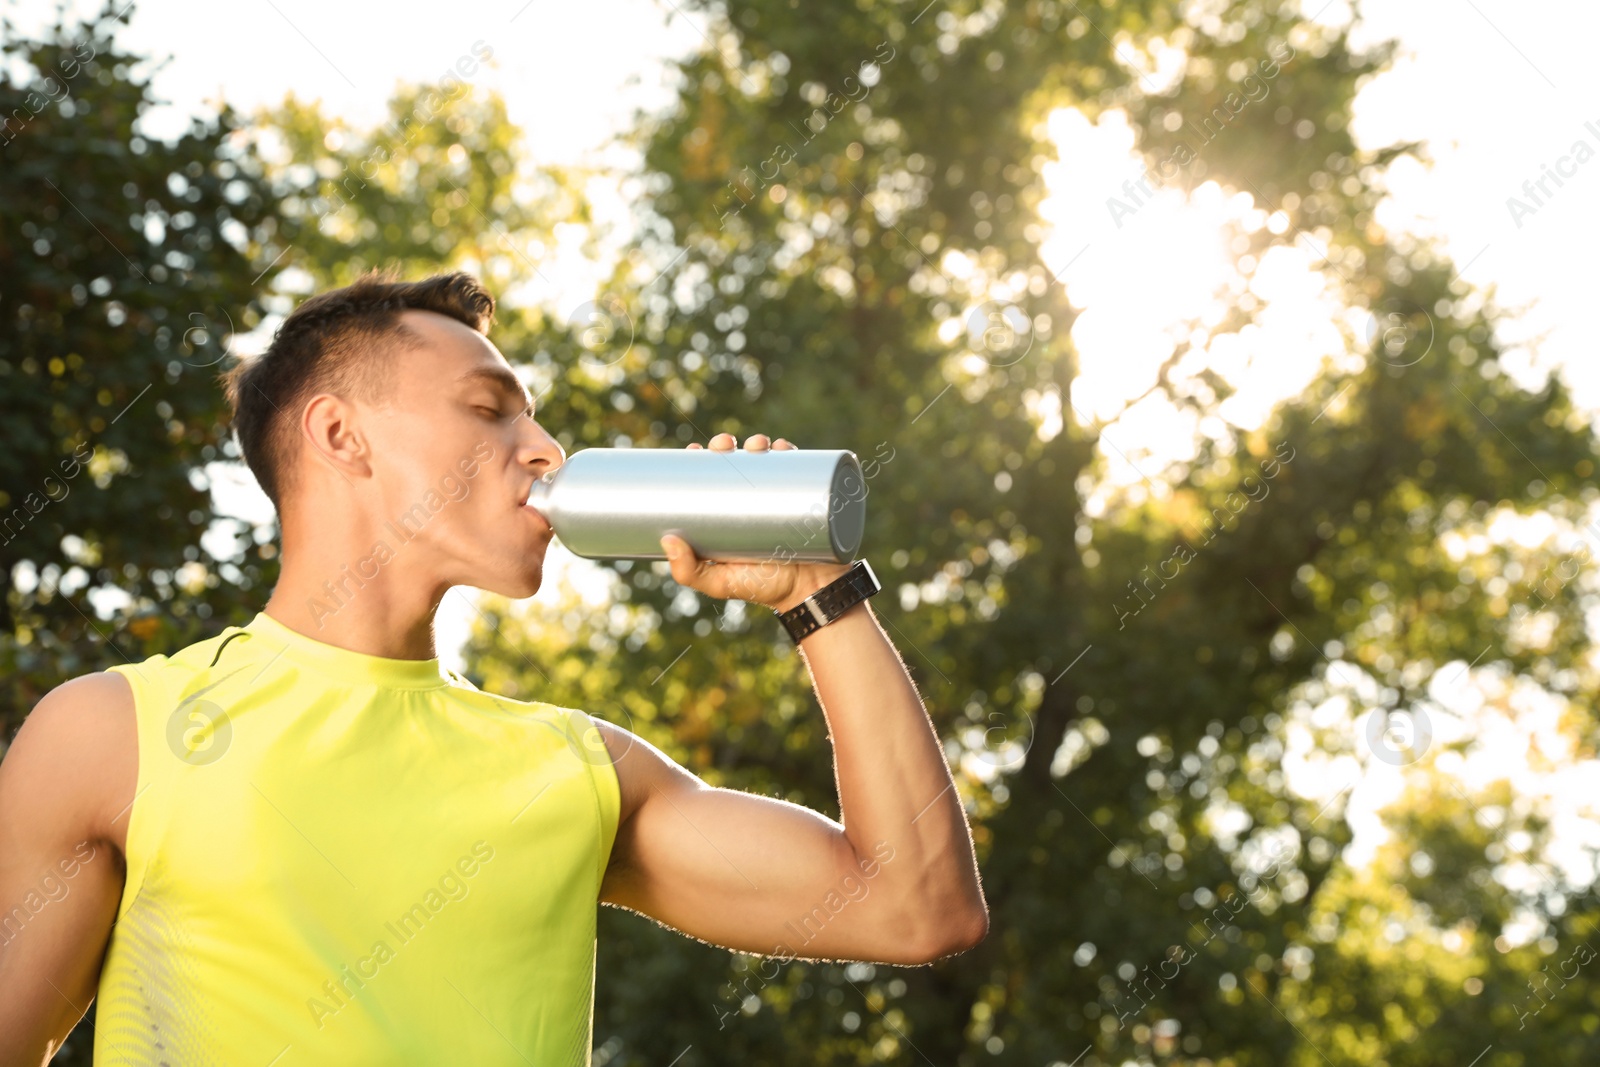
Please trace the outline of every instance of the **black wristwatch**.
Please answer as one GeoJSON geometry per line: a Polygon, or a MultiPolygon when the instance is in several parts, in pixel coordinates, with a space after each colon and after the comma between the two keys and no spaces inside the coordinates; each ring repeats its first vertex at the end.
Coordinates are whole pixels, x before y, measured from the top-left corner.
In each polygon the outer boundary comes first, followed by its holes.
{"type": "Polygon", "coordinates": [[[866,559],[856,560],[849,571],[828,585],[816,591],[795,607],[777,615],[796,644],[811,633],[841,617],[848,609],[881,591],[881,585],[866,559]]]}

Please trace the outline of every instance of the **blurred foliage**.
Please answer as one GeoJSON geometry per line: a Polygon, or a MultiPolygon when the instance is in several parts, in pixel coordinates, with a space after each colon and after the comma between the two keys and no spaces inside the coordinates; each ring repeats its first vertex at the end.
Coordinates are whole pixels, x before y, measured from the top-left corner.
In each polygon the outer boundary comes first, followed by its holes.
{"type": "Polygon", "coordinates": [[[241,144],[238,116],[226,109],[170,143],[139,136],[135,123],[152,103],[149,60],[120,49],[114,36],[132,15],[111,6],[79,24],[62,19],[38,41],[4,30],[0,114],[7,117],[0,149],[0,413],[7,445],[0,453],[0,566],[9,577],[0,620],[0,752],[24,714],[48,689],[72,676],[180,646],[247,614],[274,573],[273,551],[227,535],[238,525],[213,515],[206,465],[235,456],[215,375],[234,337],[259,323],[279,226],[277,203],[264,183],[262,166],[241,144]],[[99,618],[86,593],[91,589],[115,590],[109,618],[99,618]],[[219,543],[236,549],[215,558],[200,541],[216,525],[219,543]]]}
{"type": "Polygon", "coordinates": [[[447,92],[425,86],[403,87],[389,103],[389,119],[370,132],[324,118],[317,106],[288,96],[281,105],[256,115],[257,149],[272,162],[272,184],[295,236],[292,262],[306,271],[318,286],[345,284],[372,266],[391,265],[410,275],[431,273],[445,263],[469,267],[495,292],[504,295],[529,276],[552,250],[551,232],[560,223],[586,224],[587,210],[568,174],[533,169],[520,130],[508,123],[503,102],[462,84],[447,92]]]}
{"type": "MultiPolygon", "coordinates": [[[[120,47],[115,38],[132,14],[109,3],[99,14],[74,23],[63,14],[38,40],[0,29],[0,361],[0,572],[10,576],[0,608],[0,755],[29,709],[51,688],[72,677],[181,647],[249,617],[276,574],[276,547],[244,523],[214,514],[207,466],[236,457],[216,376],[236,335],[257,326],[266,311],[259,296],[272,282],[280,213],[260,163],[242,142],[239,118],[228,108],[169,143],[139,135],[136,122],[153,103],[150,61],[120,47]],[[95,605],[88,593],[110,594],[95,605]]],[[[93,1012],[57,1055],[58,1064],[88,1063],[93,1012]]]]}
{"type": "MultiPolygon", "coordinates": [[[[1351,99],[1391,56],[1277,3],[810,4],[735,1],[690,6],[709,20],[708,47],[679,64],[676,106],[639,124],[647,175],[639,242],[599,302],[621,328],[573,365],[572,391],[614,388],[603,432],[582,441],[657,446],[757,430],[884,459],[873,476],[868,549],[890,588],[876,608],[918,678],[972,811],[995,923],[983,947],[927,969],[764,963],[673,938],[631,915],[604,916],[596,1062],[769,1063],[1470,1063],[1592,1056],[1598,1014],[1573,987],[1528,1030],[1487,1005],[1554,952],[1565,958],[1590,929],[1544,908],[1545,941],[1500,949],[1502,927],[1541,903],[1504,872],[1544,862],[1533,845],[1515,855],[1469,818],[1431,762],[1408,772],[1426,784],[1396,816],[1396,854],[1358,871],[1340,859],[1351,834],[1338,811],[1290,792],[1281,766],[1296,723],[1330,700],[1345,707],[1344,724],[1318,738],[1327,755],[1372,760],[1360,733],[1371,712],[1436,710],[1430,680],[1474,669],[1515,673],[1586,709],[1596,687],[1579,583],[1545,582],[1556,551],[1498,546],[1460,558],[1445,549],[1506,511],[1578,523],[1592,496],[1594,439],[1558,381],[1523,390],[1500,368],[1493,304],[1473,297],[1436,250],[1374,222],[1386,166],[1419,146],[1358,150],[1348,132],[1351,99]],[[1347,307],[1371,310],[1374,327],[1258,430],[1207,433],[1193,462],[1154,472],[1172,491],[1116,493],[1103,513],[1084,505],[1121,458],[1114,424],[1046,430],[1040,398],[1065,402],[1077,371],[1072,308],[1039,251],[1050,111],[1127,112],[1152,173],[1220,106],[1228,121],[1178,181],[1245,192],[1286,224],[1230,234],[1245,279],[1270,247],[1305,242],[1347,307]],[[1152,57],[1174,47],[1187,59],[1158,85],[1152,57]],[[954,253],[973,263],[972,281],[944,269],[954,253]],[[1238,504],[1266,478],[1271,498],[1238,504]]],[[[654,568],[620,563],[608,611],[581,602],[494,612],[478,634],[473,662],[488,687],[585,707],[637,729],[709,780],[835,809],[824,730],[800,668],[770,620],[696,601],[654,568]]],[[[1178,375],[1181,342],[1156,386],[1177,408],[1212,415],[1228,389],[1215,374],[1178,375]]],[[[1260,308],[1221,292],[1230,309],[1211,337],[1249,328],[1260,308]]]]}
{"type": "MultiPolygon", "coordinates": [[[[6,314],[7,417],[41,442],[18,463],[23,490],[81,442],[124,452],[142,482],[117,471],[10,560],[63,571],[66,533],[115,562],[92,578],[162,607],[163,628],[129,656],[182,644],[182,620],[237,609],[269,565],[207,566],[218,586],[163,599],[143,576],[195,541],[210,519],[188,473],[223,451],[215,392],[188,368],[164,375],[156,303],[173,316],[188,295],[136,303],[168,249],[129,228],[119,183],[170,151],[200,180],[227,161],[249,194],[229,204],[249,238],[229,244],[212,200],[189,227],[218,226],[208,296],[253,325],[259,263],[279,272],[274,305],[387,262],[417,274],[459,266],[482,274],[504,300],[493,340],[530,376],[544,421],[565,445],[674,446],[727,430],[857,450],[872,474],[868,552],[888,588],[874,606],[917,677],[971,810],[994,922],[982,947],[928,968],[770,962],[713,949],[611,908],[602,912],[595,1064],[1503,1064],[1592,1062],[1600,1012],[1584,953],[1600,915],[1589,884],[1571,884],[1545,857],[1551,828],[1504,783],[1464,793],[1440,749],[1404,771],[1409,790],[1386,814],[1392,835],[1371,863],[1351,864],[1339,794],[1308,800],[1288,788],[1286,754],[1306,748],[1347,771],[1375,758],[1362,735],[1371,714],[1439,712],[1439,688],[1470,673],[1514,679],[1561,703],[1578,751],[1589,756],[1596,731],[1587,584],[1568,573],[1574,555],[1487,536],[1502,515],[1547,516],[1570,535],[1593,500],[1594,438],[1558,380],[1528,390],[1503,368],[1494,308],[1435,249],[1375,223],[1386,166],[1419,146],[1360,151],[1348,135],[1350,101],[1391,56],[1274,2],[800,4],[732,0],[688,5],[709,23],[707,48],[677,64],[675,105],[639,119],[639,235],[594,303],[562,317],[539,305],[558,224],[588,225],[581,175],[537,166],[493,95],[402,89],[382,129],[358,130],[290,97],[235,140],[220,131],[132,154],[131,124],[146,91],[130,72],[73,89],[85,116],[43,112],[6,147],[6,183],[35,160],[92,217],[71,255],[49,256],[83,220],[49,190],[4,198],[3,308],[52,306],[103,274],[144,333],[57,313],[47,344],[36,311],[6,314]],[[1039,256],[1049,113],[1126,111],[1153,173],[1219,107],[1230,119],[1180,179],[1247,193],[1288,224],[1231,233],[1243,277],[1276,245],[1312,245],[1331,287],[1375,326],[1255,431],[1209,419],[1196,456],[1088,507],[1121,462],[1116,423],[1049,425],[1041,410],[1070,407],[1075,310],[1039,256]],[[120,411],[153,376],[184,430],[155,456],[120,411]],[[74,350],[113,397],[105,403],[45,374],[74,350]],[[1265,98],[1228,101],[1268,57],[1282,57],[1265,98]],[[1172,47],[1187,58],[1157,83],[1153,56],[1172,47]],[[62,275],[18,290],[27,270],[62,275]],[[976,268],[952,278],[951,254],[976,268]]],[[[656,566],[608,563],[609,601],[598,606],[563,588],[527,606],[487,601],[470,649],[471,675],[487,690],[585,708],[635,730],[708,780],[837,811],[824,725],[797,657],[763,612],[699,601],[656,566]]],[[[29,651],[34,687],[112,660],[54,615],[29,651]]],[[[1213,416],[1229,387],[1217,374],[1180,372],[1188,335],[1155,385],[1179,409],[1213,416]]],[[[1249,328],[1261,308],[1227,294],[1213,338],[1249,328]]],[[[11,611],[39,613],[66,598],[12,588],[11,611]]]]}

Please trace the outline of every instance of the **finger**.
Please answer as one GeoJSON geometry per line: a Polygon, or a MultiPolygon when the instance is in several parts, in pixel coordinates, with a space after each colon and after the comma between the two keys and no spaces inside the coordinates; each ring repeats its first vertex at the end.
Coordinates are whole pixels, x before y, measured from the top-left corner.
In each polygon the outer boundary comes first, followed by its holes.
{"type": "Polygon", "coordinates": [[[711,560],[701,560],[683,539],[671,534],[662,537],[661,544],[668,557],[673,579],[679,584],[716,599],[751,599],[769,577],[764,566],[742,564],[721,564],[711,560]]]}
{"type": "Polygon", "coordinates": [[[716,435],[709,441],[709,447],[714,450],[731,450],[737,446],[737,439],[730,433],[723,432],[716,435]]]}
{"type": "Polygon", "coordinates": [[[704,563],[699,560],[691,546],[681,538],[674,535],[664,535],[660,542],[667,557],[673,579],[680,585],[694,587],[704,568],[704,563]]]}
{"type": "Polygon", "coordinates": [[[694,443],[690,443],[685,447],[688,449],[703,449],[702,445],[696,442],[694,443]]]}
{"type": "Polygon", "coordinates": [[[748,451],[766,451],[770,446],[771,442],[769,437],[764,434],[757,433],[752,435],[746,439],[744,447],[748,451]]]}
{"type": "Polygon", "coordinates": [[[778,438],[773,444],[773,449],[796,449],[797,447],[791,442],[784,438],[778,438]]]}

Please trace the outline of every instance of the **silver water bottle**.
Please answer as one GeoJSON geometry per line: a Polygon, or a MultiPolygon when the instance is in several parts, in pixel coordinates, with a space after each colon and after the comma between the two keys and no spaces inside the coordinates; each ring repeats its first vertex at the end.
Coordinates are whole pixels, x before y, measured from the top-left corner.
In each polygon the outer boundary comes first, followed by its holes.
{"type": "Polygon", "coordinates": [[[666,559],[659,538],[670,532],[684,538],[701,558],[725,561],[852,562],[864,535],[866,486],[859,460],[852,451],[799,449],[762,451],[665,448],[588,448],[573,453],[558,469],[535,482],[526,504],[541,513],[569,552],[588,558],[666,559]]]}

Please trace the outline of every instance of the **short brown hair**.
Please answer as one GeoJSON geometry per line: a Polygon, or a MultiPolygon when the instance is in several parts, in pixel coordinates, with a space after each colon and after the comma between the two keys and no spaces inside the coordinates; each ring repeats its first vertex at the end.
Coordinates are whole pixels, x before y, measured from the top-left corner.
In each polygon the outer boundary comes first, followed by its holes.
{"type": "Polygon", "coordinates": [[[372,269],[348,286],[316,295],[300,303],[283,321],[266,351],[243,359],[224,374],[223,380],[242,454],[262,489],[279,510],[301,406],[318,392],[334,392],[370,398],[378,394],[384,377],[378,358],[391,346],[416,347],[422,339],[401,320],[400,313],[409,308],[447,315],[486,335],[494,315],[495,301],[474,276],[457,271],[406,283],[390,270],[372,269]]]}

